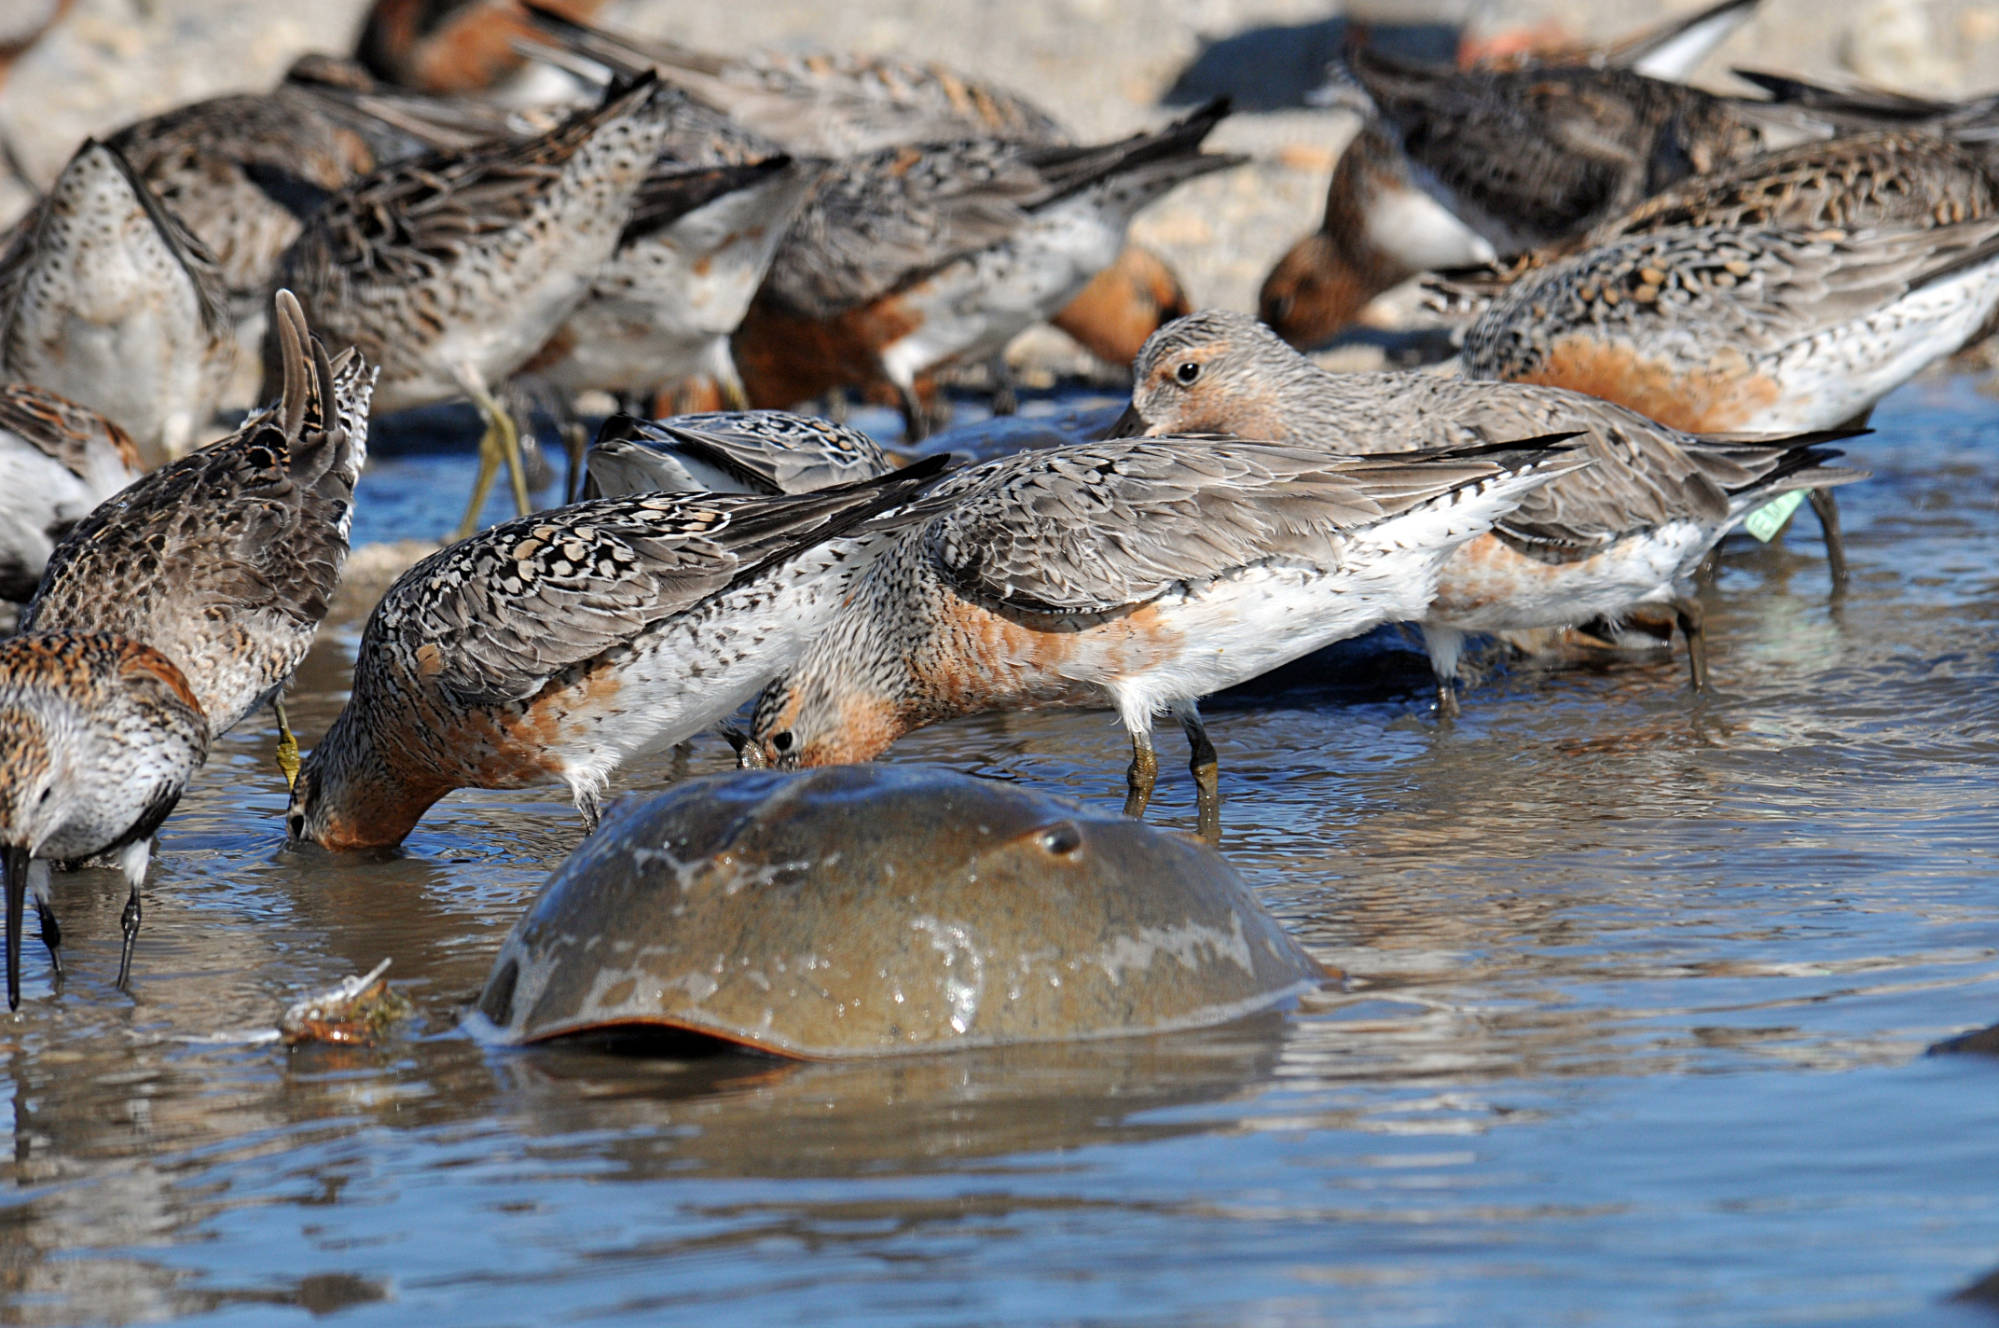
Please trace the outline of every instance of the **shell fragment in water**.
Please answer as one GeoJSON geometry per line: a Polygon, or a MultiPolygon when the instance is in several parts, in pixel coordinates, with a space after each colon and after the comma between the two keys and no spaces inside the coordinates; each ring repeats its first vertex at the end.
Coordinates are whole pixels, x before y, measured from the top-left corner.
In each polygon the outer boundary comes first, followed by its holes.
{"type": "Polygon", "coordinates": [[[385,975],[392,961],[385,959],[366,975],[346,977],[332,988],[294,1003],[280,1016],[278,1032],[287,1047],[303,1043],[326,1043],[342,1045],[367,1045],[375,1042],[389,1026],[415,1012],[412,1003],[391,988],[385,975]]]}

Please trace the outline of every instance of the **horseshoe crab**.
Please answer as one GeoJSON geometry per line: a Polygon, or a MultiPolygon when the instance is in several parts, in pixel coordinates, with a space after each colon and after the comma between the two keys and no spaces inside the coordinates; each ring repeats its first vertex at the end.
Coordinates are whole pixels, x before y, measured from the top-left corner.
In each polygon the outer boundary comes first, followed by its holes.
{"type": "Polygon", "coordinates": [[[623,802],[554,876],[503,945],[476,1009],[507,1043],[531,1043],[578,1033],[675,1029],[800,1059],[833,1059],[1150,1033],[1216,1024],[1277,1004],[1320,983],[1326,974],[1262,908],[1236,872],[1208,847],[1060,799],[935,768],[860,764],[794,774],[738,773],[689,781],[660,796],[623,802]]]}

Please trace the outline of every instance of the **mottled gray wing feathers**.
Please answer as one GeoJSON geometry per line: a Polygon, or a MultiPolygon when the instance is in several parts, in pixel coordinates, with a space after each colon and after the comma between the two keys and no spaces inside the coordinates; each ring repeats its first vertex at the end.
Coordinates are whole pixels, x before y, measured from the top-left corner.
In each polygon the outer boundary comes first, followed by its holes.
{"type": "Polygon", "coordinates": [[[789,169],[795,159],[778,153],[746,164],[705,164],[683,167],[656,164],[635,198],[631,215],[620,237],[621,247],[650,236],[722,196],[758,185],[779,171],[789,169]]]}
{"type": "Polygon", "coordinates": [[[1202,158],[1199,143],[1229,109],[1220,98],[1165,127],[1107,144],[1078,148],[1030,148],[1003,139],[971,138],[923,146],[897,147],[848,159],[834,168],[799,217],[766,278],[764,293],[788,310],[823,320],[874,300],[956,258],[1005,240],[1025,223],[1029,212],[1102,182],[1134,175],[1133,189],[1148,197],[1186,178],[1236,163],[1234,158],[1202,158]]]}
{"type": "Polygon", "coordinates": [[[909,276],[1004,239],[1025,222],[1028,207],[1048,196],[1050,188],[1019,145],[999,140],[968,139],[933,145],[896,147],[848,159],[834,166],[795,222],[766,276],[765,291],[789,310],[825,319],[888,293],[909,276]]]}
{"type": "Polygon", "coordinates": [[[1999,213],[1999,187],[1977,155],[1950,141],[1913,131],[1877,133],[1803,144],[1682,181],[1572,239],[1490,263],[1440,271],[1425,283],[1433,307],[1448,314],[1477,308],[1499,295],[1529,272],[1549,266],[1568,255],[1633,236],[1689,227],[1886,228],[1922,229],[1999,213]]]}
{"type": "Polygon", "coordinates": [[[1276,558],[1336,567],[1348,532],[1405,512],[1504,469],[1499,462],[1442,453],[1363,458],[1339,457],[1308,447],[1227,440],[1156,439],[1052,449],[990,463],[941,484],[965,493],[953,508],[929,521],[922,536],[936,565],[967,595],[1018,610],[1092,613],[1117,611],[1150,600],[1179,582],[1203,580],[1276,558]]]}
{"type": "Polygon", "coordinates": [[[1841,454],[1818,445],[1867,431],[1852,429],[1820,431],[1787,437],[1671,436],[1665,430],[1629,432],[1613,428],[1594,431],[1583,444],[1596,464],[1528,492],[1513,511],[1495,522],[1494,532],[1531,556],[1555,559],[1587,555],[1620,539],[1682,520],[1711,527],[1790,489],[1831,487],[1865,478],[1865,471],[1828,465],[1841,454]]]}
{"type": "Polygon", "coordinates": [[[818,51],[795,54],[754,53],[738,58],[715,56],[656,38],[644,42],[577,22],[531,2],[525,6],[549,41],[625,74],[650,65],[707,102],[730,112],[795,150],[844,154],[894,143],[935,141],[971,133],[988,133],[1016,141],[1055,143],[1066,135],[1044,110],[1005,89],[966,79],[943,67],[818,51]]]}
{"type": "Polygon", "coordinates": [[[726,416],[697,416],[663,420],[651,426],[662,441],[669,441],[725,470],[780,492],[795,493],[882,474],[893,468],[876,442],[857,430],[806,417],[776,418],[780,412],[757,412],[759,427],[753,431],[738,430],[726,416]]]}

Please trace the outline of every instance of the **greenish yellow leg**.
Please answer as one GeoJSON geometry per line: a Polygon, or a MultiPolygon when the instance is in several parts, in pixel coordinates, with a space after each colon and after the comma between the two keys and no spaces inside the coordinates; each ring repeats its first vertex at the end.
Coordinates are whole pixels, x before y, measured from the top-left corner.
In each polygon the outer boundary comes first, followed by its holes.
{"type": "Polygon", "coordinates": [[[1197,789],[1197,830],[1200,837],[1208,843],[1219,846],[1221,834],[1218,756],[1197,711],[1189,705],[1180,713],[1181,722],[1191,747],[1190,769],[1197,789]]]}
{"type": "Polygon", "coordinates": [[[479,529],[478,519],[499,461],[503,458],[507,466],[518,515],[525,515],[533,510],[528,494],[517,428],[511,416],[500,405],[474,370],[465,365],[455,373],[460,385],[485,418],[486,428],[480,440],[480,466],[467,512],[454,535],[455,539],[468,538],[479,529]]]}
{"type": "Polygon", "coordinates": [[[1704,632],[1704,612],[1699,600],[1689,597],[1681,597],[1672,601],[1678,626],[1688,649],[1692,689],[1697,692],[1706,691],[1710,684],[1704,632]]]}
{"type": "Polygon", "coordinates": [[[730,410],[739,411],[751,410],[745,387],[732,365],[729,373],[722,376],[718,384],[724,401],[730,410]]]}
{"type": "Polygon", "coordinates": [[[1830,579],[1835,596],[1844,591],[1848,580],[1848,571],[1836,499],[1829,489],[1815,488],[1808,493],[1809,501],[1821,523],[1830,579]]]}
{"type": "Polygon", "coordinates": [[[1127,772],[1128,795],[1123,811],[1129,817],[1142,818],[1150,799],[1157,777],[1157,758],[1148,732],[1132,732],[1131,737],[1133,758],[1127,772]]]}
{"type": "Polygon", "coordinates": [[[301,765],[300,751],[295,737],[289,725],[286,709],[281,699],[274,697],[271,703],[279,727],[279,739],[277,747],[277,763],[287,782],[288,789],[295,789],[301,765]]]}
{"type": "Polygon", "coordinates": [[[581,500],[586,484],[585,469],[589,440],[581,423],[570,420],[561,430],[568,467],[568,480],[565,490],[565,501],[571,504],[581,500]]]}
{"type": "Polygon", "coordinates": [[[492,423],[500,439],[500,447],[508,468],[510,482],[516,504],[517,515],[526,515],[534,510],[528,491],[523,460],[517,428],[512,418],[495,403],[492,407],[494,413],[492,423]]]}
{"type": "Polygon", "coordinates": [[[467,508],[451,538],[455,541],[469,538],[480,529],[479,520],[499,464],[499,457],[490,428],[482,435],[479,444],[479,463],[467,508]]]}

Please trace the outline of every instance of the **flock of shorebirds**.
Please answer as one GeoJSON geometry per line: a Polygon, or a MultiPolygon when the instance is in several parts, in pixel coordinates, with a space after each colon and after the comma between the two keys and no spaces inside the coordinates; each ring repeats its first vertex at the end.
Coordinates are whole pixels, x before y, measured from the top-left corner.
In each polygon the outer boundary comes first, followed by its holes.
{"type": "Polygon", "coordinates": [[[25,605],[0,654],[0,809],[10,1006],[18,1003],[25,900],[61,974],[50,866],[110,858],[131,882],[119,983],[127,982],[151,842],[214,739],[266,704],[277,709],[291,840],[341,850],[394,846],[451,790],[566,783],[588,825],[619,768],[755,708],[737,743],[743,764],[784,768],[871,759],[912,729],[984,709],[1109,706],[1131,736],[1127,813],[1142,814],[1157,776],[1152,725],[1170,715],[1190,738],[1202,833],[1220,834],[1216,762],[1199,699],[1384,622],[1419,626],[1449,714],[1466,639],[1642,621],[1684,634],[1696,689],[1707,675],[1694,573],[1738,526],[1768,539],[1809,496],[1843,577],[1832,486],[1863,478],[1823,444],[1856,433],[1883,394],[1979,336],[1999,305],[1999,191],[1989,149],[1999,98],[1953,104],[1763,77],[1767,98],[1724,98],[1660,76],[1755,0],[1619,47],[1460,69],[1416,68],[1356,49],[1326,92],[1365,120],[1333,175],[1323,228],[1286,255],[1263,289],[1261,317],[1186,309],[1171,275],[1125,240],[1134,213],[1179,183],[1241,160],[1200,150],[1222,104],[1114,142],[1078,146],[1024,98],[937,67],[838,54],[721,56],[647,45],[517,1],[379,4],[357,62],[310,56],[276,90],[192,104],[82,145],[0,254],[0,592],[25,605]],[[345,709],[301,763],[280,703],[340,577],[372,413],[469,398],[485,416],[478,486],[457,539],[397,579],[369,618],[345,709]],[[1021,330],[1048,319],[1132,366],[1131,402],[1110,429],[954,468],[939,454],[903,463],[848,426],[783,410],[840,390],[884,395],[918,436],[937,414],[939,372],[994,360],[1021,330]],[[1424,270],[1439,314],[1462,324],[1458,359],[1442,371],[1328,374],[1292,348],[1336,333],[1379,292],[1424,270]],[[533,512],[506,390],[522,379],[620,402],[587,456],[589,497],[533,512]],[[577,103],[506,107],[463,91],[530,54],[600,88],[577,103]],[[262,404],[224,439],[201,446],[242,354],[262,354],[262,404]],[[485,486],[506,467],[521,516],[478,531],[485,486]],[[652,419],[662,400],[737,409],[652,419]]]}

